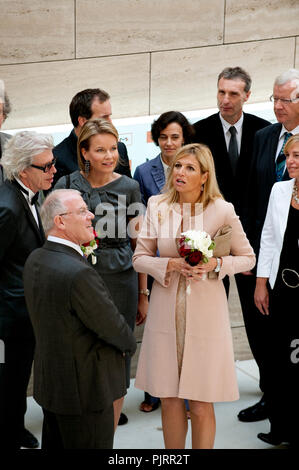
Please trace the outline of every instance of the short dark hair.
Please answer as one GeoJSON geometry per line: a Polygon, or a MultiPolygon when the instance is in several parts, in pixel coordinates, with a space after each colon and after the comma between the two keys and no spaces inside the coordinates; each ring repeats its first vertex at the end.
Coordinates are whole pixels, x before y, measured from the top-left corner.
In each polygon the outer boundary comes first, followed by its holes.
{"type": "Polygon", "coordinates": [[[101,103],[103,103],[109,99],[110,99],[110,95],[105,91],[98,88],[93,89],[86,89],[77,93],[73,98],[71,102],[69,107],[69,111],[72,123],[74,127],[77,127],[79,123],[78,120],[79,116],[86,118],[87,120],[91,118],[92,114],[91,109],[92,104],[95,98],[98,98],[101,103]]]}
{"type": "Polygon", "coordinates": [[[244,91],[247,92],[250,90],[252,81],[250,76],[245,70],[240,67],[228,67],[224,68],[220,74],[219,73],[217,84],[221,78],[233,80],[239,79],[243,81],[245,84],[244,91]]]}
{"type": "Polygon", "coordinates": [[[162,131],[170,124],[174,122],[178,123],[182,127],[184,142],[185,145],[193,142],[194,134],[195,136],[195,131],[193,127],[189,122],[185,116],[181,113],[177,111],[169,111],[160,115],[158,119],[153,122],[151,128],[151,132],[152,138],[156,145],[159,146],[158,140],[162,131]]]}

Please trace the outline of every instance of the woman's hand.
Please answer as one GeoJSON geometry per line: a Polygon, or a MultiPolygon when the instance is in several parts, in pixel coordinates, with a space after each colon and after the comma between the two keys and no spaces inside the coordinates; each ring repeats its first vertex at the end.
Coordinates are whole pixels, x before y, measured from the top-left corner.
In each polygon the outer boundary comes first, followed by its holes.
{"type": "Polygon", "coordinates": [[[257,277],[256,282],[256,286],[254,294],[254,301],[256,306],[260,312],[264,315],[269,315],[269,295],[267,285],[266,285],[268,278],[263,278],[257,277]]]}
{"type": "Polygon", "coordinates": [[[149,303],[148,300],[148,296],[147,296],[143,294],[139,294],[138,299],[138,304],[136,320],[136,325],[138,326],[144,323],[146,319],[148,310],[149,303]]]}
{"type": "Polygon", "coordinates": [[[213,257],[209,259],[208,263],[201,263],[195,266],[191,266],[182,258],[171,258],[168,263],[167,270],[169,272],[176,271],[183,275],[189,279],[195,280],[199,280],[203,279],[208,272],[214,271],[217,265],[217,259],[213,257]]]}

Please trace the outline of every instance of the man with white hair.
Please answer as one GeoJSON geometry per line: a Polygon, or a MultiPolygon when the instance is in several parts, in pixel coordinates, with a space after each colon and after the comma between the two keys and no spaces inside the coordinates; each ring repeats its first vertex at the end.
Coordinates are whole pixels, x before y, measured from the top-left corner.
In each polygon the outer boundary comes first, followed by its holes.
{"type": "Polygon", "coordinates": [[[113,447],[114,425],[113,402],[126,394],[125,365],[125,354],[132,355],[136,349],[136,342],[133,334],[125,319],[118,311],[101,277],[84,258],[81,245],[92,241],[94,237],[92,221],[94,214],[89,211],[79,191],[71,189],[58,189],[49,194],[45,200],[41,209],[41,215],[47,237],[47,242],[28,257],[24,270],[24,284],[26,300],[36,339],[36,347],[34,359],[34,398],[43,407],[44,417],[42,440],[42,449],[48,450],[69,449],[109,449],[113,447]]]}
{"type": "Polygon", "coordinates": [[[25,262],[30,253],[44,243],[44,233],[36,203],[39,191],[50,189],[56,169],[52,152],[53,140],[51,136],[34,132],[22,131],[14,135],[7,143],[2,160],[2,164],[7,178],[0,188],[0,339],[4,342],[5,352],[5,362],[0,365],[0,446],[9,449],[18,449],[22,447],[38,447],[38,441],[24,426],[24,417],[26,410],[26,396],[32,365],[35,341],[34,336],[25,301],[22,275],[25,262]]]}
{"type": "MultiPolygon", "coordinates": [[[[259,252],[260,240],[271,190],[275,182],[289,179],[288,173],[285,162],[284,147],[287,141],[291,136],[299,133],[299,69],[290,69],[275,78],[273,93],[270,98],[274,105],[274,112],[278,122],[258,131],[255,135],[251,170],[249,176],[249,185],[247,207],[247,216],[244,221],[244,228],[257,256],[259,252]]],[[[251,348],[259,368],[261,391],[265,390],[266,381],[265,358],[267,348],[268,324],[269,318],[256,310],[246,320],[246,330],[251,348]]],[[[241,421],[250,422],[268,418],[267,401],[266,392],[258,403],[240,412],[238,416],[241,421]]],[[[267,434],[259,437],[267,443],[267,434]]]]}

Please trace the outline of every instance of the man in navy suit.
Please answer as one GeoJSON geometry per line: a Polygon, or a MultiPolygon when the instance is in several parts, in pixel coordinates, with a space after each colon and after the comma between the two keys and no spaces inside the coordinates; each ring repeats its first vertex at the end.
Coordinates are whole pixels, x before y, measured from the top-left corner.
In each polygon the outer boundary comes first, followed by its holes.
{"type": "MultiPolygon", "coordinates": [[[[246,232],[245,219],[245,209],[248,198],[247,191],[251,194],[255,190],[249,179],[249,173],[253,156],[253,143],[256,132],[270,125],[270,122],[248,113],[243,113],[243,106],[250,97],[251,79],[247,72],[239,67],[227,67],[218,76],[217,100],[219,112],[195,123],[196,141],[208,145],[211,150],[214,160],[217,179],[220,189],[225,199],[233,204],[246,232]]],[[[248,340],[254,357],[258,361],[255,343],[256,332],[252,331],[250,319],[256,310],[253,298],[255,286],[255,277],[252,272],[235,274],[236,283],[240,300],[248,340]]],[[[259,417],[263,419],[267,418],[263,405],[259,411],[259,417]]],[[[224,282],[227,293],[229,292],[229,278],[225,277],[224,282]]]]}
{"type": "Polygon", "coordinates": [[[26,394],[31,372],[35,342],[33,331],[25,301],[22,275],[25,262],[30,253],[37,248],[43,245],[45,239],[36,201],[40,190],[47,190],[51,187],[56,170],[54,166],[55,160],[52,153],[53,141],[51,136],[33,132],[23,131],[16,134],[9,140],[2,158],[3,167],[7,178],[0,188],[0,338],[5,346],[5,362],[0,365],[0,448],[15,450],[21,447],[38,447],[38,441],[24,426],[24,417],[26,410],[26,394]]]}
{"type": "MultiPolygon", "coordinates": [[[[95,89],[86,89],[77,93],[73,98],[70,104],[69,109],[71,120],[74,127],[69,135],[53,149],[53,153],[57,160],[56,166],[57,170],[54,180],[54,184],[61,177],[78,170],[77,151],[77,140],[82,127],[87,120],[97,118],[101,118],[111,122],[112,109],[111,108],[110,95],[105,91],[97,88],[95,89]]],[[[122,142],[118,142],[118,150],[120,157],[120,161],[115,170],[117,172],[131,177],[128,155],[126,146],[122,142]]]]}
{"type": "MultiPolygon", "coordinates": [[[[274,83],[273,93],[270,98],[274,105],[274,111],[278,122],[257,132],[254,141],[253,157],[249,174],[250,190],[247,194],[248,198],[244,218],[244,227],[257,256],[259,252],[260,239],[272,187],[276,181],[290,179],[285,164],[285,157],[283,153],[283,148],[287,140],[292,135],[299,134],[299,70],[290,69],[277,77],[274,83]]],[[[248,326],[255,350],[255,358],[259,367],[260,375],[260,386],[264,390],[266,380],[265,359],[267,350],[268,324],[268,317],[263,315],[256,309],[248,319],[248,326]]],[[[255,421],[267,417],[267,413],[263,413],[262,408],[266,409],[267,396],[263,396],[262,400],[256,404],[240,412],[238,416],[241,421],[255,421]]]]}

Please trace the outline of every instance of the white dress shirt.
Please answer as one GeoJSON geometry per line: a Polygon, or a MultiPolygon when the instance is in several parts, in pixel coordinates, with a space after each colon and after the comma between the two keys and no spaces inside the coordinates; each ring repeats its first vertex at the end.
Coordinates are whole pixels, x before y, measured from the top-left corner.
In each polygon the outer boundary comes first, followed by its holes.
{"type": "MultiPolygon", "coordinates": [[[[240,155],[241,146],[242,132],[242,128],[244,117],[243,112],[239,120],[234,124],[233,125],[235,127],[236,131],[236,137],[238,148],[238,152],[240,155]]],[[[228,123],[222,116],[221,116],[220,112],[219,115],[223,128],[226,143],[227,149],[228,151],[231,137],[231,134],[229,130],[232,125],[233,124],[228,123]]]]}
{"type": "Polygon", "coordinates": [[[161,161],[163,168],[165,177],[165,181],[166,183],[167,179],[170,169],[170,165],[169,167],[163,160],[161,154],[160,156],[161,161]]]}
{"type": "Polygon", "coordinates": [[[28,194],[25,194],[22,190],[21,192],[27,203],[29,207],[38,226],[39,228],[39,223],[36,208],[34,204],[32,205],[30,201],[35,194],[31,189],[24,185],[20,179],[16,178],[15,179],[19,184],[19,185],[23,187],[24,189],[28,194]]]}

